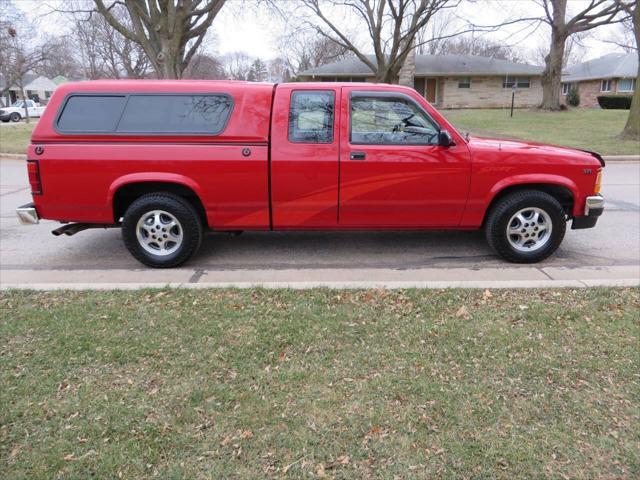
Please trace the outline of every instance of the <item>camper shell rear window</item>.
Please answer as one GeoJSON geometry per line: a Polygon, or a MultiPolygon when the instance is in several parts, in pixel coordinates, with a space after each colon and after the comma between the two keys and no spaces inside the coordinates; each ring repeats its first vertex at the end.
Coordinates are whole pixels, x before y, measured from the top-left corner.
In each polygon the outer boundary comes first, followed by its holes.
{"type": "Polygon", "coordinates": [[[102,94],[71,94],[65,99],[57,117],[55,127],[60,134],[146,135],[216,135],[225,130],[233,108],[233,100],[231,96],[223,93],[201,94],[102,94]]]}

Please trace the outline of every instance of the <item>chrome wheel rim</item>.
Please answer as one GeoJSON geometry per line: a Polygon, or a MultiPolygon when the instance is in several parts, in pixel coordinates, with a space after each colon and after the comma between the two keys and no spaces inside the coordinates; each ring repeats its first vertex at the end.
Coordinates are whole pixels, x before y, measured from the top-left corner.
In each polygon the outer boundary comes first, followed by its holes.
{"type": "Polygon", "coordinates": [[[509,243],[514,249],[520,252],[531,252],[536,251],[542,248],[550,241],[552,230],[552,222],[551,218],[547,212],[539,208],[533,207],[528,207],[520,210],[513,215],[508,223],[506,232],[509,243]]]}
{"type": "Polygon", "coordinates": [[[146,251],[154,255],[163,256],[169,255],[175,252],[181,247],[183,240],[183,230],[181,224],[175,216],[168,212],[161,210],[153,210],[142,215],[137,223],[136,230],[137,239],[141,247],[146,251]]]}

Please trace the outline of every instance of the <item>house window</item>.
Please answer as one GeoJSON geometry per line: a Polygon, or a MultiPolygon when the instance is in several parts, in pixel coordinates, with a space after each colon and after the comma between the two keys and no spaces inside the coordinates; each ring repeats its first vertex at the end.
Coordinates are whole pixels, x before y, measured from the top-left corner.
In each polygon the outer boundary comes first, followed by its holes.
{"type": "Polygon", "coordinates": [[[601,92],[610,92],[611,90],[612,84],[612,80],[610,79],[603,79],[601,82],[601,92]]]}
{"type": "Polygon", "coordinates": [[[531,80],[530,82],[530,77],[517,77],[506,75],[503,81],[503,88],[512,88],[515,86],[518,88],[530,88],[531,80]]]}
{"type": "Polygon", "coordinates": [[[471,84],[471,78],[469,77],[460,77],[458,80],[458,88],[470,88],[471,84]]]}
{"type": "Polygon", "coordinates": [[[568,95],[571,89],[571,83],[562,83],[562,95],[568,95]]]}
{"type": "Polygon", "coordinates": [[[618,92],[633,92],[635,88],[635,84],[636,80],[635,78],[626,78],[618,80],[618,92]]]}

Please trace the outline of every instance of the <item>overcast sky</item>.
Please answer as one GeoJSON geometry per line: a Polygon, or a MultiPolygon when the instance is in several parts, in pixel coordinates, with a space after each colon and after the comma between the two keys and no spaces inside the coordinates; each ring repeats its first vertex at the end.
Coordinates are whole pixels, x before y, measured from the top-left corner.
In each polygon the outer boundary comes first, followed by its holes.
{"type": "MultiPolygon", "coordinates": [[[[267,60],[278,56],[279,39],[286,30],[285,21],[269,13],[263,8],[258,7],[250,0],[229,0],[216,19],[206,49],[212,53],[222,54],[240,50],[252,56],[267,60]]],[[[454,16],[482,25],[491,25],[508,18],[539,16],[541,8],[530,0],[466,0],[462,7],[453,12],[454,16]]],[[[547,45],[549,32],[546,26],[537,29],[525,28],[519,24],[501,28],[498,32],[482,34],[488,38],[507,43],[520,51],[532,62],[536,60],[541,61],[534,53],[547,45]]],[[[38,21],[42,29],[52,34],[69,33],[71,26],[69,22],[55,15],[43,15],[51,9],[46,4],[54,5],[61,0],[14,0],[14,4],[22,10],[28,18],[38,21]]],[[[601,40],[615,36],[618,26],[609,26],[597,29],[582,39],[579,54],[580,59],[585,60],[597,57],[613,51],[617,48],[601,40]]],[[[569,0],[569,11],[576,10],[585,4],[585,0],[569,0]]],[[[360,43],[366,46],[366,37],[361,36],[360,43]]],[[[90,6],[92,0],[86,0],[90,6]]]]}

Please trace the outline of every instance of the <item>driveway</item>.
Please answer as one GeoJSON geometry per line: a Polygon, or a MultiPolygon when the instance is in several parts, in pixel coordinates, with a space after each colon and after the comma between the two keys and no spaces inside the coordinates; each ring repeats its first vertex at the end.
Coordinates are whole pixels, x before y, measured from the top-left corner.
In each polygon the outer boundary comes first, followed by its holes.
{"type": "Polygon", "coordinates": [[[0,283],[2,287],[73,288],[97,288],[177,285],[194,286],[242,286],[253,285],[302,287],[314,285],[368,287],[455,286],[492,287],[535,286],[581,286],[597,284],[638,284],[640,280],[640,163],[613,163],[606,167],[602,192],[607,198],[606,211],[594,230],[568,230],[564,242],[554,257],[534,266],[514,265],[503,262],[489,250],[481,232],[334,232],[246,233],[236,237],[223,234],[208,234],[198,255],[178,270],[151,270],[136,262],[125,249],[118,229],[89,230],[70,237],[55,237],[49,232],[59,224],[45,220],[36,226],[21,226],[13,213],[16,207],[30,200],[24,161],[2,159],[0,163],[0,283]]]}

